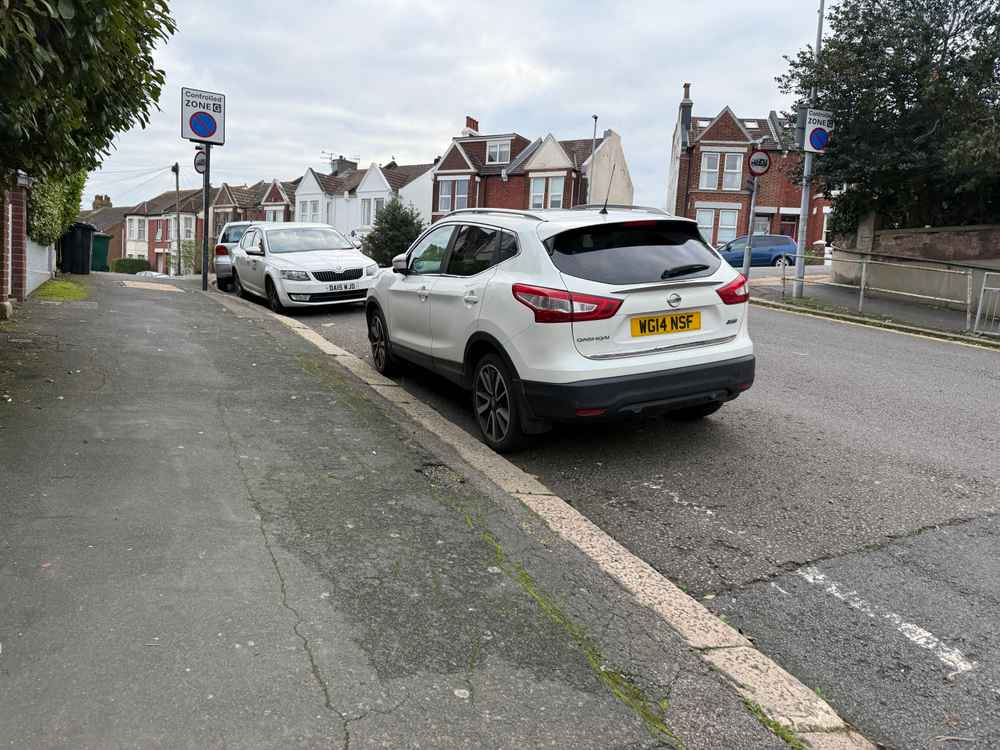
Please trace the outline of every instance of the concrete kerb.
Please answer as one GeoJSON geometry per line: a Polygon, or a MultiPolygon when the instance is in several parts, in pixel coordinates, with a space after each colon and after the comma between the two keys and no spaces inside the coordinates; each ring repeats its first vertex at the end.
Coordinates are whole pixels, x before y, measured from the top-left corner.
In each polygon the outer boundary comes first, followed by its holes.
{"type": "MultiPolygon", "coordinates": [[[[375,371],[368,363],[328,341],[314,330],[292,318],[261,310],[328,354],[369,387],[457,452],[470,466],[541,518],[551,530],[581,551],[606,574],[618,582],[644,606],[652,610],[683,638],[707,663],[724,676],[744,700],[759,705],[768,717],[790,728],[814,750],[875,750],[875,746],[851,729],[824,700],[757,649],[743,636],[641,559],[635,556],[539,481],[481,443],[433,409],[375,371]]],[[[247,304],[210,291],[209,295],[234,313],[247,304]]]]}
{"type": "Polygon", "coordinates": [[[918,337],[992,350],[1000,350],[1000,343],[961,334],[957,334],[914,326],[830,311],[814,310],[796,305],[752,298],[751,305],[801,315],[832,320],[846,324],[862,326],[918,337]]]}

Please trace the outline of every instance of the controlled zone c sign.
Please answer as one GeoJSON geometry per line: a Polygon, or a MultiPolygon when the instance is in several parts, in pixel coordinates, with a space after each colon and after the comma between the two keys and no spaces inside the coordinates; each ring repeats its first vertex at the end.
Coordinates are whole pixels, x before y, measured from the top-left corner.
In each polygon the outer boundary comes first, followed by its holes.
{"type": "Polygon", "coordinates": [[[812,109],[806,109],[806,121],[803,147],[805,151],[821,154],[825,153],[834,125],[833,112],[812,109]]]}
{"type": "Polygon", "coordinates": [[[186,87],[181,88],[181,137],[191,141],[219,145],[225,145],[225,95],[186,87]]]}

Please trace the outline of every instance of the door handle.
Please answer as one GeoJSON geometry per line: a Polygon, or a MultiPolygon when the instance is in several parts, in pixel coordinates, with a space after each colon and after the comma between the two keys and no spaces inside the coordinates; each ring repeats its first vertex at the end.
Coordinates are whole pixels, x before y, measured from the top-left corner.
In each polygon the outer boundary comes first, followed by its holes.
{"type": "Polygon", "coordinates": [[[473,291],[468,291],[463,298],[464,302],[471,305],[479,302],[478,298],[473,291]]]}
{"type": "Polygon", "coordinates": [[[427,290],[427,286],[425,285],[420,287],[418,291],[418,295],[421,302],[426,301],[428,296],[427,290]]]}

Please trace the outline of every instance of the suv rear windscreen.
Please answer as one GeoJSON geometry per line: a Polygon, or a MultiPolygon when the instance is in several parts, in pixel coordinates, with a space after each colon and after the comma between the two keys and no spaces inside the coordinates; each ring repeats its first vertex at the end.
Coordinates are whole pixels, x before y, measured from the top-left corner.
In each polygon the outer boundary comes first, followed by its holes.
{"type": "Polygon", "coordinates": [[[597,282],[619,285],[651,283],[674,278],[705,276],[714,273],[722,261],[702,240],[694,223],[654,220],[641,220],[612,224],[604,224],[565,231],[550,238],[544,243],[557,269],[568,275],[597,282]]]}

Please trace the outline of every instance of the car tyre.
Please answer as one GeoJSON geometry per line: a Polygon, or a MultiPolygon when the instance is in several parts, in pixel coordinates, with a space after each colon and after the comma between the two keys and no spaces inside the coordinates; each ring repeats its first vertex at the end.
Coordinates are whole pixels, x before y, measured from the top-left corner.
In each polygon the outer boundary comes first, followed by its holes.
{"type": "Polygon", "coordinates": [[[243,286],[237,272],[234,269],[232,280],[231,282],[234,293],[244,299],[249,299],[249,294],[243,286]]]}
{"type": "Polygon", "coordinates": [[[718,411],[724,403],[720,401],[715,401],[695,406],[689,407],[676,410],[669,412],[668,417],[677,421],[696,421],[707,417],[718,411]]]}
{"type": "Polygon", "coordinates": [[[368,336],[370,344],[372,361],[377,371],[384,376],[390,376],[399,371],[399,360],[392,353],[387,324],[381,310],[374,306],[367,316],[368,324],[368,336]]]}
{"type": "Polygon", "coordinates": [[[474,415],[485,443],[499,453],[513,452],[523,446],[524,436],[521,417],[522,409],[520,398],[515,390],[513,374],[501,357],[491,353],[481,358],[476,365],[473,376],[472,398],[474,415]]]}
{"type": "Polygon", "coordinates": [[[266,281],[266,291],[269,308],[276,314],[284,314],[286,310],[283,304],[282,304],[274,283],[269,277],[266,281]]]}
{"type": "Polygon", "coordinates": [[[774,267],[778,267],[791,265],[787,256],[781,255],[774,259],[773,264],[774,267]]]}

